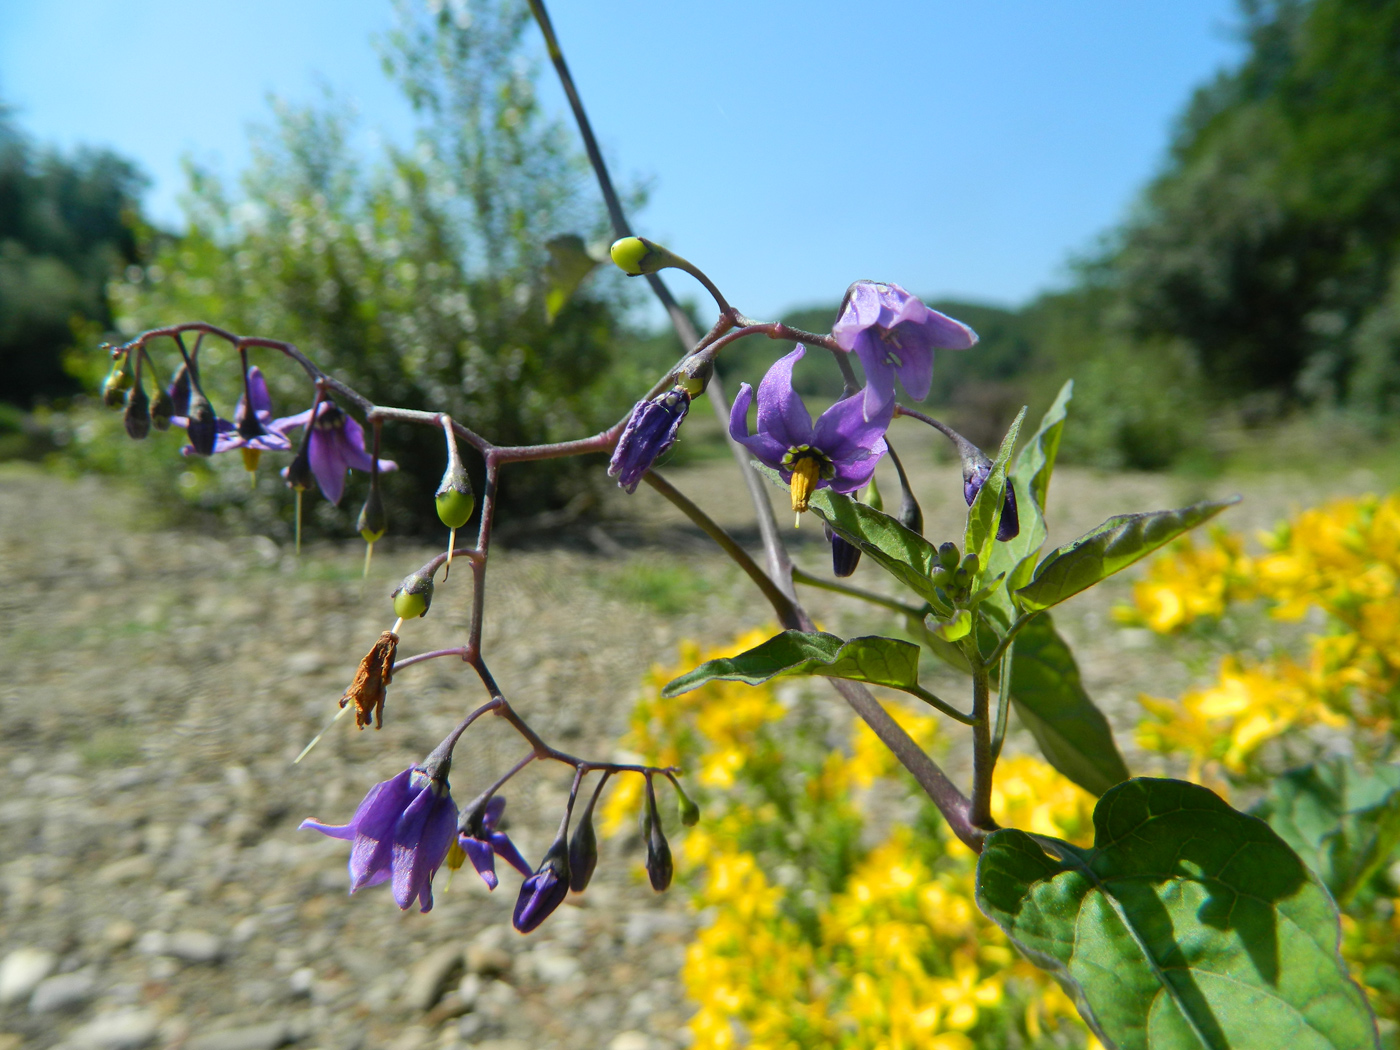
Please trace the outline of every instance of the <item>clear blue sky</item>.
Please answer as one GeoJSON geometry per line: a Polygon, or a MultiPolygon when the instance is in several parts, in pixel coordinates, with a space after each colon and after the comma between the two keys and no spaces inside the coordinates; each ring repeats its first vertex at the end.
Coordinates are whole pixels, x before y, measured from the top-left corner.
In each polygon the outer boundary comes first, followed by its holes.
{"type": "MultiPolygon", "coordinates": [[[[1194,87],[1240,55],[1233,0],[769,0],[704,0],[553,0],[551,14],[616,175],[652,183],[651,204],[634,224],[706,268],[739,307],[759,316],[838,296],[854,277],[894,280],[917,292],[1015,304],[1063,279],[1065,261],[1121,218],[1162,157],[1173,121],[1194,87]]],[[[182,154],[233,174],[247,162],[247,127],[268,119],[268,94],[314,102],[323,84],[357,103],[371,150],[377,133],[404,142],[411,135],[409,111],[381,72],[371,38],[392,22],[386,0],[7,0],[0,24],[0,96],[18,109],[19,123],[42,142],[108,145],[134,158],[154,180],[147,204],[159,221],[178,226],[182,154]]],[[[562,109],[562,98],[545,67],[546,98],[562,109]]]]}

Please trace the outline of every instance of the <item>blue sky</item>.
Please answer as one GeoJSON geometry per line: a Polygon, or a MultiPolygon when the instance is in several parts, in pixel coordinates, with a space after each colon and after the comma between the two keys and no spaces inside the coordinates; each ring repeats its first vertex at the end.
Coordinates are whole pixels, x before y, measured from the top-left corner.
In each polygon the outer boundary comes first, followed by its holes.
{"type": "MultiPolygon", "coordinates": [[[[740,309],[765,317],[797,305],[835,299],[858,276],[895,281],[919,292],[1014,305],[1065,279],[1065,262],[1122,217],[1163,156],[1173,121],[1194,87],[1240,56],[1233,0],[882,0],[874,3],[754,0],[552,0],[553,19],[616,176],[651,183],[651,203],[634,225],[706,268],[740,309]]],[[[154,180],[147,204],[160,221],[178,226],[182,154],[234,175],[247,161],[247,127],[269,119],[269,93],[304,103],[318,98],[323,85],[355,103],[364,121],[367,151],[380,135],[406,142],[411,134],[410,112],[382,73],[370,38],[392,23],[388,0],[7,0],[0,24],[0,96],[17,108],[19,124],[45,143],[108,145],[134,158],[154,180]]],[[[562,110],[562,96],[546,76],[544,96],[562,110]]]]}

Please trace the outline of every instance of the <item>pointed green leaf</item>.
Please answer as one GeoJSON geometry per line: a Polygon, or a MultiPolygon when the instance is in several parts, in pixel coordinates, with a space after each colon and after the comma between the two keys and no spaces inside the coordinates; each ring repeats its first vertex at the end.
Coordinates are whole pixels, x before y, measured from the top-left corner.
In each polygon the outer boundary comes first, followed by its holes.
{"type": "Polygon", "coordinates": [[[1004,504],[1007,467],[1026,413],[1024,406],[1009,428],[994,459],[991,472],[969,508],[965,533],[964,556],[970,553],[977,555],[981,569],[978,580],[987,572],[1004,504]]]}
{"type": "Polygon", "coordinates": [[[1085,691],[1073,656],[1067,644],[1059,636],[1048,613],[1041,613],[1016,635],[1011,676],[1011,694],[1018,717],[1035,738],[1048,762],[1058,771],[1094,795],[1101,795],[1130,776],[1106,719],[1085,691]]]}
{"type": "Polygon", "coordinates": [[[1382,864],[1388,861],[1400,843],[1400,765],[1386,764],[1364,771],[1339,758],[1287,772],[1274,781],[1267,796],[1254,812],[1268,822],[1322,880],[1339,902],[1345,903],[1382,864]]]}
{"type": "Polygon", "coordinates": [[[552,322],[584,280],[601,263],[588,254],[583,239],[576,234],[564,234],[551,239],[546,245],[550,258],[546,266],[546,279],[547,283],[545,303],[547,321],[552,322]]]}
{"type": "Polygon", "coordinates": [[[1049,608],[1128,566],[1239,501],[1239,496],[1220,501],[1205,501],[1182,509],[1117,516],[1078,539],[1051,552],[1038,566],[1030,583],[1015,592],[1019,602],[1028,611],[1049,608]]]}
{"type": "Polygon", "coordinates": [[[708,661],[668,683],[662,690],[663,697],[674,697],[715,679],[738,680],[755,686],[779,676],[816,675],[854,680],[906,690],[917,689],[919,647],[911,642],[875,636],[844,640],[834,635],[788,630],[737,656],[708,661]]]}
{"type": "Polygon", "coordinates": [[[1045,515],[1049,482],[1055,463],[1073,386],[1073,380],[1067,380],[1042,418],[1036,432],[1020,452],[1008,477],[1014,488],[1019,512],[1020,530],[1016,538],[993,545],[989,573],[1006,573],[1006,592],[1013,592],[1028,583],[1034,568],[1034,557],[1044,542],[1047,534],[1045,515]]]}
{"type": "Polygon", "coordinates": [[[1339,953],[1340,923],[1332,898],[1279,836],[1262,821],[1236,811],[1207,789],[1181,781],[1134,779],[1110,790],[1095,807],[1095,846],[1088,850],[1004,828],[987,838],[977,870],[977,903],[1033,962],[1054,974],[1074,997],[1081,1014],[1106,1045],[1124,1050],[1354,1050],[1379,1047],[1378,1032],[1361,989],[1350,979],[1339,953]]]}
{"type": "MultiPolygon", "coordinates": [[[[923,537],[900,524],[895,518],[847,496],[822,488],[812,492],[809,505],[811,510],[849,542],[857,546],[896,578],[944,615],[951,615],[952,607],[936,590],[934,578],[935,570],[941,578],[944,574],[939,562],[936,547],[923,537]]],[[[782,488],[787,488],[777,471],[755,462],[755,469],[782,488]]]]}

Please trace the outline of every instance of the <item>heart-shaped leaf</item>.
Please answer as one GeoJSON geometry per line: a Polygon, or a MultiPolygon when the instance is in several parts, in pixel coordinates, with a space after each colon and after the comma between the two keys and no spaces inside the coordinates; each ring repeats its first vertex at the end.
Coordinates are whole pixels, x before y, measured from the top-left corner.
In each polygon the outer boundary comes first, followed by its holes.
{"type": "Polygon", "coordinates": [[[1133,779],[1107,792],[1094,811],[1096,842],[1091,850],[1005,828],[989,835],[978,863],[977,898],[979,905],[1036,964],[1052,972],[1074,997],[1081,1014],[1106,1045],[1126,1050],[1350,1050],[1379,1047],[1377,1028],[1361,990],[1349,977],[1339,953],[1340,919],[1329,894],[1267,823],[1236,811],[1207,789],[1181,781],[1133,779]]]}
{"type": "Polygon", "coordinates": [[[1040,613],[1016,635],[1011,676],[1011,693],[1017,715],[1035,738],[1047,760],[1056,770],[1095,795],[1101,795],[1131,775],[1117,748],[1106,718],[1085,692],[1072,652],[1053,626],[1049,613],[1040,613]]]}
{"type": "Polygon", "coordinates": [[[1020,605],[1028,611],[1050,608],[1128,566],[1239,501],[1239,496],[1220,501],[1205,501],[1182,509],[1117,516],[1076,540],[1051,552],[1038,566],[1030,583],[1015,592],[1020,605]]]}
{"type": "Polygon", "coordinates": [[[1345,903],[1375,870],[1388,861],[1400,843],[1400,765],[1386,764],[1364,771],[1338,758],[1287,772],[1274,781],[1266,798],[1256,810],[1327,885],[1336,900],[1345,903]]]}

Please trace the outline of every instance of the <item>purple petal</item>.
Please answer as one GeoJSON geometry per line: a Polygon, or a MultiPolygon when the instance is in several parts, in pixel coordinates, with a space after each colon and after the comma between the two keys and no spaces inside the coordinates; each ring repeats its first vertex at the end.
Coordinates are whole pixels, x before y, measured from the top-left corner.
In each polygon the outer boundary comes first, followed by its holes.
{"type": "Polygon", "coordinates": [[[411,767],[390,780],[374,786],[362,801],[349,825],[356,833],[349,860],[351,891],[382,881],[381,874],[387,877],[392,853],[392,835],[394,827],[410,798],[410,777],[415,770],[411,767]]]}
{"type": "Polygon", "coordinates": [[[507,799],[503,796],[495,795],[487,802],[482,819],[482,825],[487,830],[493,830],[503,814],[507,799]]]}
{"type": "Polygon", "coordinates": [[[661,397],[636,403],[610,460],[608,474],[617,477],[619,486],[631,493],[658,457],[667,451],[676,439],[679,428],[690,407],[690,396],[681,390],[672,390],[661,397]]]}
{"type": "Polygon", "coordinates": [[[313,428],[309,441],[309,458],[312,471],[325,498],[333,504],[338,504],[343,496],[347,466],[341,453],[341,445],[333,433],[313,428]]]}
{"type": "Polygon", "coordinates": [[[330,837],[343,840],[351,840],[355,838],[356,832],[353,825],[333,826],[322,823],[312,818],[307,818],[298,826],[298,830],[309,829],[318,831],[330,837]]]}
{"type": "Polygon", "coordinates": [[[504,832],[493,831],[490,835],[490,840],[492,847],[496,854],[527,877],[532,874],[533,869],[510,840],[504,832]]]}
{"type": "MultiPolygon", "coordinates": [[[[912,340],[906,339],[901,356],[903,363],[895,368],[895,372],[904,388],[913,400],[921,401],[927,398],[931,384],[934,351],[914,345],[912,340]]],[[[908,326],[900,326],[892,332],[897,339],[908,326]]]]}
{"type": "Polygon", "coordinates": [[[873,419],[866,419],[864,413],[864,395],[857,393],[835,403],[820,416],[814,428],[814,445],[839,465],[842,460],[869,453],[882,438],[892,419],[892,403],[888,413],[873,419]]]}
{"type": "Polygon", "coordinates": [[[780,468],[783,458],[787,451],[787,446],[779,445],[777,441],[765,434],[750,435],[748,430],[747,413],[754,394],[748,383],[742,383],[735,397],[731,410],[729,431],[732,438],[745,446],[762,462],[771,467],[780,468]]]}
{"type": "Polygon", "coordinates": [[[895,380],[894,370],[887,361],[878,335],[866,331],[856,339],[856,351],[865,373],[866,381],[863,405],[865,418],[873,420],[892,412],[895,380]]]}
{"type": "Polygon", "coordinates": [[[793,351],[781,358],[768,370],[758,389],[758,432],[769,436],[785,449],[813,443],[811,416],[799,394],[792,388],[792,373],[794,365],[805,355],[805,347],[799,343],[793,351]]]}
{"type": "MultiPolygon", "coordinates": [[[[455,833],[457,810],[445,787],[428,781],[404,811],[395,828],[392,859],[393,894],[401,909],[409,908],[415,898],[421,899],[423,912],[431,909],[432,901],[430,884],[433,875],[443,862],[455,833]]],[[[425,782],[426,774],[418,773],[425,782]]]]}
{"type": "Polygon", "coordinates": [[[464,835],[459,837],[459,842],[475,869],[490,890],[494,890],[498,884],[498,878],[495,872],[495,855],[490,843],[464,835]]]}
{"type": "Polygon", "coordinates": [[[523,933],[528,933],[537,927],[562,903],[568,892],[568,884],[561,880],[551,865],[533,875],[523,883],[513,914],[513,923],[516,929],[523,933]]]}
{"type": "Polygon", "coordinates": [[[285,436],[291,430],[306,426],[310,416],[310,409],[288,417],[282,417],[274,420],[268,424],[268,429],[276,432],[285,436]]]}
{"type": "Polygon", "coordinates": [[[252,366],[248,373],[248,391],[251,395],[251,402],[256,418],[265,425],[271,418],[271,402],[269,390],[263,375],[257,366],[252,366]]]}
{"type": "Polygon", "coordinates": [[[848,493],[868,483],[880,459],[888,449],[882,437],[876,443],[874,447],[867,451],[862,450],[857,454],[836,464],[836,475],[829,483],[830,488],[835,492],[848,493]]]}

